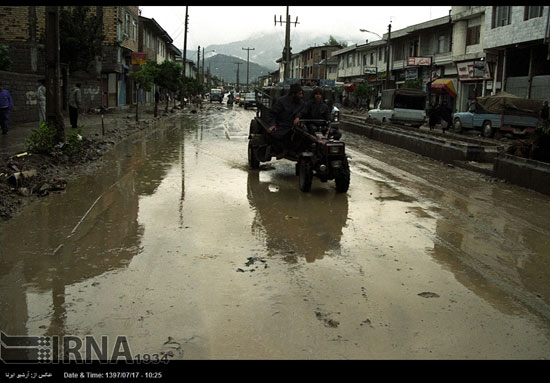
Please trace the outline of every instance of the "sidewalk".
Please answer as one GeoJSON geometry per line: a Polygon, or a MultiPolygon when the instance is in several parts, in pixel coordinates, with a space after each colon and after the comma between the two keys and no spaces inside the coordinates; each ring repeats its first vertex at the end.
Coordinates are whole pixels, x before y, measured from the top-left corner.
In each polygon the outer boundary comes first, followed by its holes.
{"type": "MultiPolygon", "coordinates": [[[[33,130],[38,129],[39,124],[38,120],[34,122],[19,124],[10,123],[10,129],[7,135],[0,135],[0,159],[27,151],[26,150],[26,139],[31,136],[33,130]]],[[[82,136],[91,137],[98,135],[102,135],[102,114],[79,114],[78,120],[78,124],[83,126],[82,136]]],[[[114,129],[122,123],[135,122],[135,111],[122,111],[109,113],[103,115],[103,124],[106,132],[114,129]]],[[[139,113],[139,122],[148,121],[153,119],[152,107],[146,106],[139,113]]],[[[65,135],[69,134],[72,130],[67,112],[67,114],[64,118],[65,126],[65,135]]],[[[159,116],[164,115],[159,110],[159,116]]]]}

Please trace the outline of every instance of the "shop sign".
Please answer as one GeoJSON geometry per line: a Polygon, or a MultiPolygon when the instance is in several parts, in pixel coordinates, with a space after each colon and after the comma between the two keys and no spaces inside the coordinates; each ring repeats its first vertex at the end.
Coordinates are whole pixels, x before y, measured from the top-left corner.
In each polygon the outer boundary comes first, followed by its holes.
{"type": "Polygon", "coordinates": [[[376,74],[377,72],[377,68],[375,67],[368,67],[364,68],[364,73],[367,74],[376,74]]]}
{"type": "Polygon", "coordinates": [[[406,80],[410,80],[417,79],[418,77],[418,68],[406,68],[405,73],[405,78],[406,80]]]}
{"type": "Polygon", "coordinates": [[[135,52],[131,54],[131,64],[134,65],[145,65],[146,63],[146,55],[145,53],[141,53],[135,52]]]}
{"type": "Polygon", "coordinates": [[[475,81],[488,80],[492,78],[489,67],[485,61],[475,60],[473,61],[468,61],[457,63],[456,64],[458,76],[459,81],[475,81]]]}
{"type": "Polygon", "coordinates": [[[408,57],[407,64],[409,66],[428,66],[432,65],[432,58],[430,57],[408,57]]]}

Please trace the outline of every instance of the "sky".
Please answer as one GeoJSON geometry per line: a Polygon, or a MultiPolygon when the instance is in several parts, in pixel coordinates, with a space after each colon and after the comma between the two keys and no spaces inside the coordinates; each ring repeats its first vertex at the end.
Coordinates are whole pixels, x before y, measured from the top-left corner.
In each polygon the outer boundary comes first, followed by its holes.
{"type": "MultiPolygon", "coordinates": [[[[289,13],[293,23],[298,16],[298,26],[291,26],[291,40],[294,33],[317,33],[322,30],[326,36],[340,36],[349,43],[365,43],[366,39],[373,41],[381,39],[376,34],[383,36],[387,31],[391,20],[392,31],[448,15],[452,6],[395,6],[290,6],[289,13]],[[360,32],[359,29],[365,29],[375,33],[360,32]]],[[[274,17],[286,19],[286,6],[192,6],[188,6],[189,24],[187,43],[187,50],[195,50],[198,46],[205,47],[216,44],[223,44],[243,40],[256,34],[279,32],[279,40],[275,43],[284,45],[285,24],[275,26],[274,17]]],[[[184,37],[185,6],[140,6],[142,16],[155,19],[172,38],[176,47],[183,49],[184,37]]]]}

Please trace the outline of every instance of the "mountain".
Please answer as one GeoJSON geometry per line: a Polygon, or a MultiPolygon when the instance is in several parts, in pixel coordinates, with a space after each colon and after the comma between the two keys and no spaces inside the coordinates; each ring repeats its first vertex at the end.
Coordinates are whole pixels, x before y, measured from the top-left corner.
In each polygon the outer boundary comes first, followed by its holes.
{"type": "MultiPolygon", "coordinates": [[[[284,32],[278,31],[256,35],[244,40],[225,44],[206,46],[205,51],[215,50],[219,54],[223,54],[238,57],[246,61],[247,57],[247,51],[242,48],[254,48],[254,50],[250,50],[250,61],[270,69],[272,71],[276,70],[279,66],[276,62],[282,55],[285,39],[284,32]]],[[[330,35],[325,35],[320,32],[316,36],[309,33],[298,33],[291,30],[291,46],[293,54],[313,46],[321,46],[329,40],[330,35]]],[[[341,41],[345,39],[335,36],[336,41],[341,41]]]]}
{"type": "MultiPolygon", "coordinates": [[[[244,60],[240,58],[223,54],[217,54],[204,60],[206,71],[209,67],[212,75],[224,80],[226,82],[230,82],[235,83],[237,75],[237,66],[239,70],[239,80],[240,84],[247,84],[247,64],[246,57],[244,60]]],[[[249,63],[249,73],[248,77],[249,83],[256,82],[259,76],[266,75],[274,70],[262,66],[251,61],[249,63]]]]}
{"type": "MultiPolygon", "coordinates": [[[[255,48],[249,51],[250,63],[249,82],[255,81],[259,75],[265,75],[278,69],[279,65],[276,62],[282,55],[284,44],[284,33],[279,30],[271,33],[258,34],[247,39],[225,44],[211,45],[204,48],[205,52],[209,52],[215,49],[215,53],[210,53],[206,54],[205,63],[205,68],[210,64],[212,74],[224,79],[225,81],[236,82],[236,75],[237,65],[233,62],[244,62],[244,65],[240,65],[239,72],[240,82],[246,85],[246,69],[247,51],[242,48],[255,48]]],[[[315,46],[322,46],[331,37],[320,32],[316,35],[309,33],[298,33],[291,30],[291,43],[292,53],[298,53],[305,49],[315,46]]],[[[332,36],[338,41],[345,41],[344,37],[332,36]]],[[[191,57],[197,53],[188,51],[187,57],[191,57]]],[[[347,42],[350,46],[354,42],[347,42]]]]}

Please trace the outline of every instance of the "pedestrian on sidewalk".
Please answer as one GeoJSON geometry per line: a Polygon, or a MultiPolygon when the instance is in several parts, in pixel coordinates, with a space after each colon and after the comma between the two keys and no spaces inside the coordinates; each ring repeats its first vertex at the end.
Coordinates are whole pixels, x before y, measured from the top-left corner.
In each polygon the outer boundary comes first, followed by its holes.
{"type": "Polygon", "coordinates": [[[39,116],[39,122],[47,121],[46,120],[46,89],[45,85],[46,83],[45,79],[41,79],[38,81],[39,85],[37,91],[37,101],[39,116]]]}
{"type": "Polygon", "coordinates": [[[0,81],[0,126],[2,130],[2,135],[6,135],[9,129],[9,122],[10,112],[13,107],[13,102],[12,98],[10,94],[7,90],[3,88],[3,85],[0,81]]]}
{"type": "Polygon", "coordinates": [[[71,126],[73,129],[77,129],[78,114],[81,103],[81,83],[77,83],[71,90],[68,103],[69,105],[69,114],[71,126]]]}
{"type": "Polygon", "coordinates": [[[429,119],[429,126],[430,130],[434,129],[436,124],[439,123],[440,116],[439,115],[439,107],[438,103],[434,102],[433,101],[428,111],[429,119]]]}
{"type": "Polygon", "coordinates": [[[441,105],[440,110],[441,126],[443,133],[451,126],[452,120],[452,112],[448,105],[447,101],[443,101],[441,105]]]}

